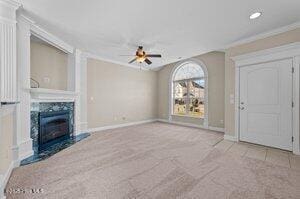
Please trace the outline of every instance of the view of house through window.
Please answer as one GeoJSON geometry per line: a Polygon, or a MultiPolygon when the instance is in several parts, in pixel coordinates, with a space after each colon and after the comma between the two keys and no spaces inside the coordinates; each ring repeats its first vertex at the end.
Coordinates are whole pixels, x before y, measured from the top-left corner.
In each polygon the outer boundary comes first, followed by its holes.
{"type": "Polygon", "coordinates": [[[195,117],[204,118],[205,108],[204,110],[205,96],[205,75],[203,70],[201,66],[193,62],[187,62],[178,67],[173,77],[173,114],[175,115],[190,116],[195,117]]]}

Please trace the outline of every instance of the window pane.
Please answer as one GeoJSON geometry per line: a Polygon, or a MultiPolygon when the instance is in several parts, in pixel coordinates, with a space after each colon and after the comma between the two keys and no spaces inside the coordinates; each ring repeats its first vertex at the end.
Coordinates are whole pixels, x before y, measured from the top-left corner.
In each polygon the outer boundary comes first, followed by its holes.
{"type": "Polygon", "coordinates": [[[175,82],[177,80],[181,80],[195,78],[204,77],[204,72],[201,66],[197,64],[192,62],[187,62],[189,63],[185,63],[178,68],[175,74],[174,78],[175,82]]]}
{"type": "Polygon", "coordinates": [[[180,98],[187,97],[187,87],[186,82],[175,82],[174,85],[174,97],[176,98],[180,98]]]}
{"type": "Polygon", "coordinates": [[[180,98],[182,99],[175,99],[174,101],[174,105],[173,109],[174,107],[173,113],[179,115],[186,115],[186,99],[180,98]]]}
{"type": "Polygon", "coordinates": [[[189,111],[189,115],[197,117],[204,117],[204,100],[202,100],[198,98],[191,98],[190,100],[189,111]]]}
{"type": "Polygon", "coordinates": [[[204,98],[204,85],[205,81],[204,79],[201,79],[197,80],[193,80],[189,81],[189,85],[190,97],[197,98],[204,98]]]}

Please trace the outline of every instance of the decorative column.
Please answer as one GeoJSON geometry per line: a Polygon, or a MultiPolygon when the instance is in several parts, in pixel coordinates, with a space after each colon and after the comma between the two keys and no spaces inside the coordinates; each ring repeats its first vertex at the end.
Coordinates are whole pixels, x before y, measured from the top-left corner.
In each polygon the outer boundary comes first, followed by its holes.
{"type": "Polygon", "coordinates": [[[30,123],[30,108],[31,104],[30,89],[30,37],[31,33],[30,31],[30,27],[33,22],[22,15],[18,15],[17,32],[17,64],[18,84],[17,88],[19,97],[19,102],[21,102],[17,105],[16,120],[16,126],[18,134],[17,144],[18,148],[18,152],[19,160],[21,160],[33,155],[31,134],[30,123]]]}
{"type": "Polygon", "coordinates": [[[75,60],[74,71],[74,87],[76,95],[75,99],[74,110],[74,114],[75,126],[74,131],[75,129],[75,135],[79,135],[81,133],[80,124],[80,115],[81,117],[80,111],[81,113],[80,106],[81,97],[80,94],[80,80],[81,82],[80,75],[80,71],[81,55],[81,51],[77,49],[75,49],[74,56],[75,60]]]}
{"type": "Polygon", "coordinates": [[[86,54],[82,53],[81,55],[80,74],[81,78],[80,76],[80,106],[81,110],[80,114],[81,114],[80,120],[81,124],[80,128],[81,132],[85,132],[87,129],[87,58],[86,54]]]}
{"type": "Polygon", "coordinates": [[[0,0],[0,75],[1,73],[0,82],[0,99],[1,103],[15,103],[17,100],[16,81],[17,83],[16,66],[16,11],[19,7],[19,5],[13,1],[4,0],[0,0]]]}
{"type": "MultiPolygon", "coordinates": [[[[15,114],[15,103],[18,101],[17,96],[17,84],[16,51],[16,11],[20,6],[20,4],[14,1],[10,0],[0,0],[0,103],[0,140],[5,140],[4,132],[2,132],[1,125],[8,125],[2,123],[2,116],[9,114],[13,117],[15,114]]],[[[0,198],[5,198],[4,193],[4,189],[9,176],[11,169],[9,165],[7,168],[2,168],[0,171],[0,198]]],[[[12,160],[6,159],[13,162],[9,163],[10,166],[17,158],[13,148],[4,148],[4,149],[0,147],[0,152],[9,158],[8,154],[12,154],[12,160]]],[[[17,136],[16,129],[15,127],[12,137],[12,143],[13,147],[17,141],[17,136]]],[[[0,158],[0,161],[4,160],[0,158]]]]}
{"type": "Polygon", "coordinates": [[[84,89],[86,80],[85,74],[86,76],[86,58],[85,60],[83,54],[79,49],[75,49],[73,54],[68,54],[68,90],[70,91],[74,91],[76,94],[74,104],[74,125],[75,123],[74,129],[75,133],[73,134],[78,135],[84,132],[85,128],[83,122],[82,124],[82,119],[86,118],[86,113],[85,115],[86,110],[83,105],[86,103],[86,93],[85,95],[86,89],[84,89]]]}

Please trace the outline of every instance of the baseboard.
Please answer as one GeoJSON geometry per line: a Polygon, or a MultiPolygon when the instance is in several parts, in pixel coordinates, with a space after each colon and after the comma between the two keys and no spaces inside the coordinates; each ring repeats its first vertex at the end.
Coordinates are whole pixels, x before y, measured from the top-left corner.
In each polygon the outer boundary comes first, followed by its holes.
{"type": "Polygon", "coordinates": [[[130,126],[147,123],[158,121],[161,122],[173,124],[190,127],[203,129],[208,129],[213,131],[224,132],[224,128],[210,126],[207,128],[205,126],[201,125],[186,123],[174,121],[170,121],[165,119],[152,119],[150,120],[146,120],[134,122],[127,123],[115,125],[105,126],[101,127],[93,128],[88,129],[86,132],[94,132],[106,130],[111,129],[119,128],[123,127],[130,126]]]}
{"type": "Polygon", "coordinates": [[[20,143],[18,147],[19,153],[19,160],[22,160],[31,156],[35,153],[34,152],[32,149],[32,140],[31,138],[27,140],[22,142],[23,143],[20,143]]]}
{"type": "Polygon", "coordinates": [[[4,190],[12,172],[13,168],[17,167],[20,165],[20,161],[24,159],[33,155],[32,144],[32,139],[30,139],[28,140],[23,142],[17,146],[13,146],[12,149],[12,156],[13,160],[10,164],[8,168],[5,173],[0,176],[0,199],[5,199],[4,190]]]}
{"type": "Polygon", "coordinates": [[[18,160],[19,158],[19,146],[16,145],[11,148],[12,152],[12,159],[14,160],[18,160]]]}
{"type": "Polygon", "coordinates": [[[208,128],[203,125],[199,125],[187,123],[174,121],[170,121],[165,119],[157,119],[157,121],[167,123],[174,124],[182,126],[197,128],[215,131],[220,132],[224,132],[224,128],[209,126],[208,127],[208,128]]]}
{"type": "Polygon", "coordinates": [[[224,133],[225,131],[225,129],[223,128],[210,126],[209,125],[208,129],[213,131],[222,132],[224,133]]]}
{"type": "Polygon", "coordinates": [[[225,140],[233,141],[237,142],[238,140],[239,139],[235,136],[233,136],[225,134],[224,137],[225,140]]]}
{"type": "Polygon", "coordinates": [[[149,123],[157,121],[157,119],[149,119],[151,120],[146,120],[134,122],[131,122],[122,124],[112,125],[100,127],[93,128],[87,129],[86,133],[87,132],[96,132],[106,130],[119,128],[124,127],[137,125],[142,124],[149,123]]]}
{"type": "Polygon", "coordinates": [[[28,151],[27,152],[22,154],[19,158],[19,161],[21,161],[33,155],[34,155],[34,151],[32,150],[28,151]]]}
{"type": "Polygon", "coordinates": [[[86,131],[88,127],[88,123],[86,122],[81,122],[80,124],[80,128],[82,132],[85,132],[86,131]]]}
{"type": "Polygon", "coordinates": [[[188,123],[173,121],[171,121],[163,119],[158,119],[157,121],[163,122],[166,123],[174,124],[182,126],[191,127],[205,129],[203,125],[192,124],[188,123]]]}
{"type": "Polygon", "coordinates": [[[157,119],[157,121],[167,123],[169,123],[169,120],[165,119],[157,119]]]}
{"type": "Polygon", "coordinates": [[[0,199],[4,199],[7,197],[4,194],[4,190],[9,179],[12,171],[16,166],[15,167],[16,163],[13,161],[12,161],[7,170],[5,174],[2,175],[2,180],[0,176],[0,199]]]}
{"type": "Polygon", "coordinates": [[[294,156],[295,155],[299,155],[300,157],[300,151],[293,151],[294,156]]]}

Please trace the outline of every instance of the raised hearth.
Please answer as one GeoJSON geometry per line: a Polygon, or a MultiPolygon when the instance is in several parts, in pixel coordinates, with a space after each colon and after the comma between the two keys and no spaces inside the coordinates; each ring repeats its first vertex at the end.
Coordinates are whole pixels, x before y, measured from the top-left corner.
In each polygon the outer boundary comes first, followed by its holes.
{"type": "Polygon", "coordinates": [[[21,165],[30,164],[45,159],[79,141],[89,136],[89,133],[82,133],[76,136],[74,134],[74,102],[62,101],[64,102],[45,102],[38,100],[32,100],[31,107],[31,137],[33,141],[33,145],[34,155],[27,158],[21,161],[21,165]]]}

